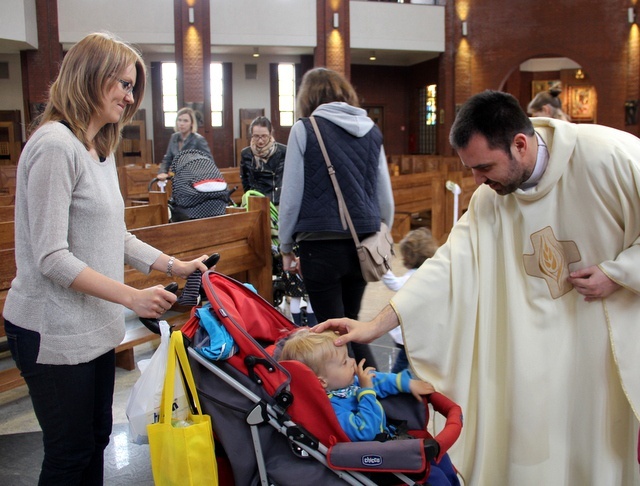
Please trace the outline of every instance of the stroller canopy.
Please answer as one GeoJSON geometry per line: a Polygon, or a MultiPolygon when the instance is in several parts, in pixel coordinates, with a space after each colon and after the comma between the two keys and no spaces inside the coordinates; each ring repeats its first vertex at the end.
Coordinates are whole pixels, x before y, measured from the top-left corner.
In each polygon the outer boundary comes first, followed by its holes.
{"type": "Polygon", "coordinates": [[[174,174],[172,180],[172,195],[170,203],[173,214],[179,213],[184,215],[179,219],[195,219],[221,215],[225,213],[228,198],[227,185],[220,171],[211,157],[206,153],[198,150],[190,149],[179,152],[173,159],[170,170],[174,174]]]}

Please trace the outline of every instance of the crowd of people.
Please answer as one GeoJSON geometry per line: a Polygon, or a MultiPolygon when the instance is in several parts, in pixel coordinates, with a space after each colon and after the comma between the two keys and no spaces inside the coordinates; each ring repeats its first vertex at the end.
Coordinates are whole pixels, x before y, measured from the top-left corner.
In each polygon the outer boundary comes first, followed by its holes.
{"type": "MultiPolygon", "coordinates": [[[[528,106],[531,119],[512,95],[495,91],[480,92],[466,101],[455,117],[449,142],[479,184],[468,209],[439,249],[427,232],[411,233],[399,244],[407,273],[400,277],[388,273],[385,283],[398,292],[371,322],[358,321],[366,284],[351,233],[345,226],[311,116],[329,143],[326,151],[341,187],[355,229],[361,239],[393,224],[394,204],[382,133],[360,105],[356,90],[342,74],[319,66],[304,74],[297,96],[297,116],[286,145],[276,142],[269,118],[257,117],[249,127],[250,145],[242,150],[239,168],[244,189],[259,191],[279,208],[279,246],[285,272],[301,281],[313,319],[303,337],[328,336],[339,360],[334,375],[326,356],[315,370],[348,431],[361,438],[339,391],[357,385],[350,397],[364,395],[408,392],[418,395],[441,391],[463,406],[467,426],[451,455],[469,484],[640,484],[635,453],[640,405],[639,344],[640,279],[636,270],[640,262],[640,140],[625,132],[598,125],[568,123],[556,90],[539,94],[528,106]],[[392,331],[405,352],[394,371],[402,376],[393,390],[380,388],[375,380],[377,364],[368,343],[392,331]]],[[[206,256],[183,262],[133,237],[126,231],[114,155],[122,129],[133,117],[144,96],[147,72],[137,50],[108,34],[90,34],[70,48],[49,91],[47,106],[19,159],[15,199],[16,273],[2,314],[11,353],[26,382],[43,435],[44,455],[39,484],[102,484],[104,451],[111,433],[116,347],[124,337],[124,306],[142,317],[159,318],[177,298],[161,286],[138,290],[123,284],[123,265],[183,278],[204,267],[206,256]]],[[[194,149],[213,157],[206,141],[198,132],[196,112],[186,107],[178,111],[175,128],[157,177],[169,178],[171,163],[181,151],[194,149]]],[[[382,414],[371,430],[387,430],[382,414]]],[[[289,359],[307,359],[286,348],[289,359]]]]}

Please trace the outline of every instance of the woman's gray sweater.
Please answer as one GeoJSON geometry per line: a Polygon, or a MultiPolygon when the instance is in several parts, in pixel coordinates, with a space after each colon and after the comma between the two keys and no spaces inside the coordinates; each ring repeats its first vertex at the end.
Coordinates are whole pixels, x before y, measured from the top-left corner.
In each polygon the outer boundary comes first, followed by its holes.
{"type": "Polygon", "coordinates": [[[161,252],[142,242],[126,231],[124,220],[124,207],[113,154],[101,162],[96,161],[70,130],[61,123],[52,122],[44,125],[35,132],[23,150],[18,164],[15,206],[15,253],[17,274],[8,293],[3,313],[5,318],[17,326],[40,333],[41,339],[37,362],[45,364],[75,364],[89,361],[116,347],[125,337],[123,306],[71,290],[70,285],[86,266],[112,279],[123,282],[125,262],[148,274],[161,252]]]}

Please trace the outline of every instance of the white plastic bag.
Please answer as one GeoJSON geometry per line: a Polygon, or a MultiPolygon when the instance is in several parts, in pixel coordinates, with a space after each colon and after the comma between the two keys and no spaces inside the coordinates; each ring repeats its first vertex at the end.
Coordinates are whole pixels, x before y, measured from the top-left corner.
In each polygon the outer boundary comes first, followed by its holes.
{"type": "MultiPolygon", "coordinates": [[[[160,404],[166,370],[170,337],[170,327],[166,321],[160,321],[161,343],[149,360],[142,360],[137,363],[141,371],[141,376],[134,385],[127,403],[126,414],[129,421],[130,436],[133,441],[140,444],[148,442],[147,425],[158,422],[160,404]]],[[[187,416],[189,408],[183,385],[179,374],[176,374],[173,410],[172,418],[176,420],[184,420],[187,416]]]]}

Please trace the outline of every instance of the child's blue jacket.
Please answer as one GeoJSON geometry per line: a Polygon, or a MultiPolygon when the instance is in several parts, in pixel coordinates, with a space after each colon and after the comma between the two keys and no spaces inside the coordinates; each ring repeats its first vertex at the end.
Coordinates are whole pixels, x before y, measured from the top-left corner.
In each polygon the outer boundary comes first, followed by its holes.
{"type": "Polygon", "coordinates": [[[357,376],[354,385],[344,389],[331,391],[327,393],[340,424],[352,441],[364,441],[373,440],[379,433],[388,432],[385,413],[377,397],[383,398],[390,395],[394,395],[404,392],[410,392],[409,382],[411,378],[409,370],[405,370],[398,374],[376,372],[373,381],[373,388],[360,388],[357,376]]]}

